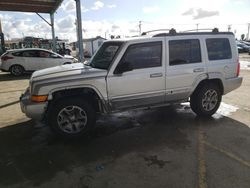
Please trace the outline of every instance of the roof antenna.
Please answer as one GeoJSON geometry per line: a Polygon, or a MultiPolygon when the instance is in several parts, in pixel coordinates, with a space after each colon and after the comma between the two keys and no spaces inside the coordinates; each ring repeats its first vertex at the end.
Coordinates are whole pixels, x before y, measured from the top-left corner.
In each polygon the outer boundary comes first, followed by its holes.
{"type": "Polygon", "coordinates": [[[218,28],[214,28],[212,31],[212,32],[217,33],[219,32],[219,29],[218,28]]]}
{"type": "Polygon", "coordinates": [[[172,27],[169,31],[169,34],[174,35],[177,33],[175,29],[173,28],[172,27]]]}

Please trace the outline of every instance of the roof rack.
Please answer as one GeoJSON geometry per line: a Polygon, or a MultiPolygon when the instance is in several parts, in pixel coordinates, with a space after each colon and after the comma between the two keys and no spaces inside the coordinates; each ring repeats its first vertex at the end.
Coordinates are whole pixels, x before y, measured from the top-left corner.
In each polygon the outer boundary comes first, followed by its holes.
{"type": "Polygon", "coordinates": [[[203,29],[195,29],[189,30],[181,31],[181,33],[191,32],[198,31],[196,32],[201,31],[212,31],[214,33],[218,33],[219,31],[219,29],[217,28],[205,28],[203,29]]]}
{"type": "Polygon", "coordinates": [[[219,32],[219,29],[217,28],[212,28],[214,29],[209,28],[203,29],[197,29],[182,31],[177,33],[175,29],[173,28],[171,29],[163,29],[153,30],[145,32],[142,33],[141,36],[146,35],[149,33],[159,31],[169,31],[167,32],[158,33],[152,36],[153,37],[163,37],[168,36],[191,35],[201,35],[216,34],[214,35],[221,34],[228,34],[235,35],[231,32],[219,32]],[[202,32],[199,32],[200,31],[202,32]]]}
{"type": "Polygon", "coordinates": [[[153,32],[162,31],[168,31],[168,33],[173,35],[176,34],[176,30],[173,28],[169,29],[164,29],[152,30],[144,32],[140,35],[143,35],[141,36],[146,35],[153,32]]]}

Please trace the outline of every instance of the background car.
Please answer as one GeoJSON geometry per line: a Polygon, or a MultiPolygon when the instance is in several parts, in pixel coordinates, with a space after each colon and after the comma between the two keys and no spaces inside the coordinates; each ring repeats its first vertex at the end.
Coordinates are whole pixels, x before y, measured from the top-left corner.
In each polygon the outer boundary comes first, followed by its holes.
{"type": "Polygon", "coordinates": [[[71,56],[68,56],[64,57],[58,54],[48,50],[36,48],[31,48],[29,49],[27,48],[25,49],[9,50],[1,56],[1,61],[0,68],[2,71],[9,72],[13,75],[18,76],[22,75],[25,72],[34,71],[42,69],[60,65],[69,64],[76,62],[77,62],[77,60],[71,56]]]}
{"type": "Polygon", "coordinates": [[[246,41],[241,41],[239,42],[246,44],[244,45],[250,46],[250,42],[246,41]]]}
{"type": "MultiPolygon", "coordinates": [[[[248,41],[243,41],[241,42],[248,46],[250,47],[250,46],[250,42],[248,41]]],[[[248,55],[249,54],[250,56],[250,48],[249,49],[248,55]]]]}
{"type": "Polygon", "coordinates": [[[238,53],[243,53],[244,51],[245,50],[241,47],[237,45],[238,53]]]}
{"type": "Polygon", "coordinates": [[[239,53],[248,52],[249,52],[250,48],[250,46],[247,45],[241,42],[237,41],[236,42],[238,50],[239,53]]]}

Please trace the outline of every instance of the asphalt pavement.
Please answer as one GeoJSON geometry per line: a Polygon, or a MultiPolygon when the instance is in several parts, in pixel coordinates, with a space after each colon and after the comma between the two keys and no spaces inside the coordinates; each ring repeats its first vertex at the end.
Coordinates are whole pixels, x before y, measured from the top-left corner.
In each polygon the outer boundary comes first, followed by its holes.
{"type": "Polygon", "coordinates": [[[90,188],[94,187],[113,188],[141,188],[160,188],[164,187],[189,188],[233,188],[237,187],[244,188],[250,188],[250,102],[249,98],[250,84],[250,71],[248,65],[250,61],[249,55],[241,54],[242,67],[241,74],[244,78],[242,86],[238,89],[224,96],[223,101],[217,113],[210,118],[204,119],[199,118],[192,112],[188,103],[168,107],[142,110],[136,110],[110,115],[101,116],[98,120],[94,129],[88,136],[71,142],[58,139],[46,125],[29,119],[21,112],[18,101],[21,94],[28,85],[29,74],[17,79],[6,73],[0,73],[0,187],[7,188],[31,187],[90,188]]]}

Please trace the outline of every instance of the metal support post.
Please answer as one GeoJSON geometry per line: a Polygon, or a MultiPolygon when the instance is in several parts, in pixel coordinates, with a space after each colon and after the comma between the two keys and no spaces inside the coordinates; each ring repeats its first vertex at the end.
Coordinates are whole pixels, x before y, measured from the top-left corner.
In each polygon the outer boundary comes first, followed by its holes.
{"type": "Polygon", "coordinates": [[[52,36],[52,45],[53,43],[52,49],[55,53],[56,51],[56,40],[55,36],[54,21],[54,15],[52,12],[50,15],[51,22],[52,36]]]}
{"type": "Polygon", "coordinates": [[[79,55],[79,62],[83,62],[84,60],[84,51],[83,46],[82,31],[82,26],[81,11],[81,4],[80,0],[75,0],[76,2],[76,9],[77,21],[76,19],[77,25],[77,33],[78,39],[79,55]]]}

